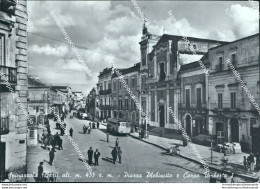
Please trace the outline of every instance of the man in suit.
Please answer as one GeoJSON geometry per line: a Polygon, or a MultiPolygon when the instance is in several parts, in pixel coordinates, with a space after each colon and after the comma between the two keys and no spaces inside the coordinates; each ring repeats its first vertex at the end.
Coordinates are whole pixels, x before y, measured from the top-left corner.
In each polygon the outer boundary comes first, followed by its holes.
{"type": "Polygon", "coordinates": [[[121,163],[122,151],[120,147],[118,147],[118,153],[119,163],[121,163]]]}
{"type": "Polygon", "coordinates": [[[92,160],[93,156],[93,151],[91,146],[90,149],[88,151],[88,159],[89,165],[92,165],[93,164],[92,160]]]}
{"type": "Polygon", "coordinates": [[[97,166],[98,166],[98,161],[101,154],[100,153],[98,150],[97,148],[94,154],[94,161],[95,159],[94,165],[97,166]]]}
{"type": "Polygon", "coordinates": [[[42,179],[43,175],[43,165],[42,167],[43,163],[44,162],[40,162],[39,166],[38,167],[38,182],[40,182],[44,179],[42,179]]]}
{"type": "Polygon", "coordinates": [[[115,146],[111,153],[112,155],[114,165],[115,164],[117,157],[117,148],[115,146]]]}

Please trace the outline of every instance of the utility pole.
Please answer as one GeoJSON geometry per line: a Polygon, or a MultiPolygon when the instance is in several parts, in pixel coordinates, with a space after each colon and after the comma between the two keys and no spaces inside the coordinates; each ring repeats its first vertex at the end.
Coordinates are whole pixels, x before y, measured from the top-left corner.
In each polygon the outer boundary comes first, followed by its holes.
{"type": "Polygon", "coordinates": [[[212,165],[213,152],[212,150],[213,146],[213,140],[211,140],[211,163],[212,165]]]}

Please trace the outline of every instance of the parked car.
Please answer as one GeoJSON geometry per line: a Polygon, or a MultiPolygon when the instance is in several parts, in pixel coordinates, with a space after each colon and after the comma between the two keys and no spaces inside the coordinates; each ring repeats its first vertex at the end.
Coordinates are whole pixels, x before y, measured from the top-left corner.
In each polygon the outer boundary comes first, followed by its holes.
{"type": "Polygon", "coordinates": [[[89,118],[87,113],[82,113],[81,117],[83,118],[81,119],[87,120],[89,118]]]}

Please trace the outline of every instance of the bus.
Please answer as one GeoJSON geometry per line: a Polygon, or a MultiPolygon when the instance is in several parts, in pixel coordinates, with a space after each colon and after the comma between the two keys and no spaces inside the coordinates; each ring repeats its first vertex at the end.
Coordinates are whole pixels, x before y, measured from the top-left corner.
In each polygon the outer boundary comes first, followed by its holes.
{"type": "Polygon", "coordinates": [[[130,134],[131,129],[129,124],[130,123],[123,119],[113,118],[109,118],[107,124],[107,131],[110,132],[120,134],[130,134]]]}

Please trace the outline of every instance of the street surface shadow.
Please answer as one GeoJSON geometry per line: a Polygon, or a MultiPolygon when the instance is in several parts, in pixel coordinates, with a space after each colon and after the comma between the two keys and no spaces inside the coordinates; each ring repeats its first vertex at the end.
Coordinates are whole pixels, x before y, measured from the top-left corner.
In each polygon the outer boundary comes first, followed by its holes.
{"type": "Polygon", "coordinates": [[[197,172],[186,168],[182,166],[170,163],[162,163],[169,166],[173,166],[186,170],[190,172],[196,173],[202,175],[204,174],[202,174],[197,172]]]}
{"type": "Polygon", "coordinates": [[[109,146],[108,147],[113,149],[115,147],[109,146]]]}
{"type": "Polygon", "coordinates": [[[108,157],[104,158],[101,159],[110,163],[114,164],[113,159],[108,157]]]}
{"type": "Polygon", "coordinates": [[[100,141],[105,142],[107,143],[108,142],[102,139],[100,139],[100,141]]]}

